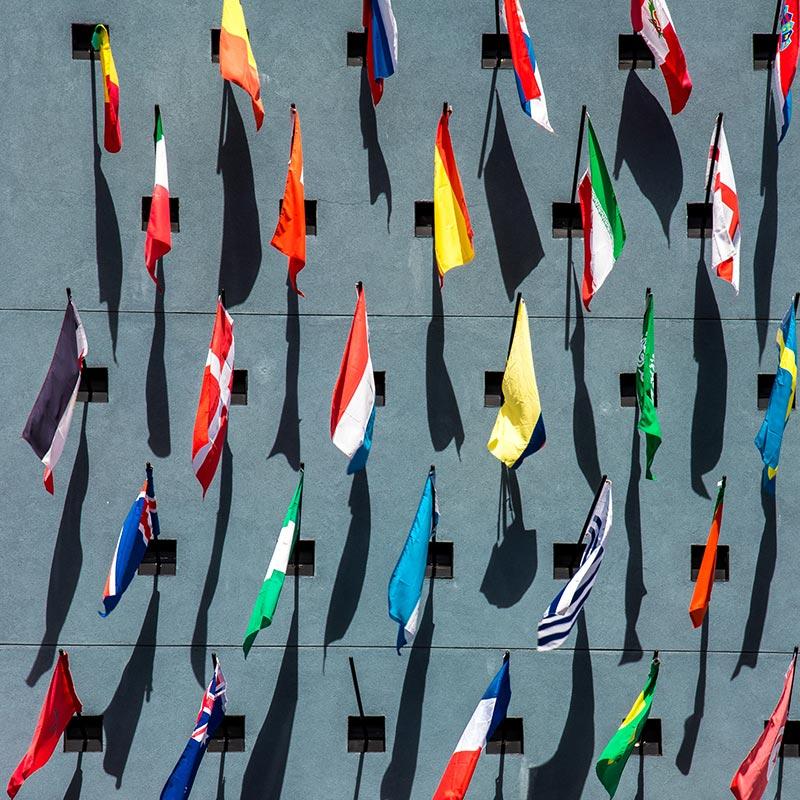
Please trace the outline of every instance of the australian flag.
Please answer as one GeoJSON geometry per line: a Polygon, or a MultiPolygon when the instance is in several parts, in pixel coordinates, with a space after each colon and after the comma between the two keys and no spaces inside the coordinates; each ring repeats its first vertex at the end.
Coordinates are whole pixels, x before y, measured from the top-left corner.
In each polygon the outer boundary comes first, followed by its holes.
{"type": "Polygon", "coordinates": [[[225,679],[221,671],[219,660],[215,660],[214,673],[210,684],[204,695],[194,730],[178,762],[172,772],[160,796],[160,800],[186,800],[189,796],[197,771],[207,748],[208,741],[213,735],[223,719],[227,702],[225,679]]]}

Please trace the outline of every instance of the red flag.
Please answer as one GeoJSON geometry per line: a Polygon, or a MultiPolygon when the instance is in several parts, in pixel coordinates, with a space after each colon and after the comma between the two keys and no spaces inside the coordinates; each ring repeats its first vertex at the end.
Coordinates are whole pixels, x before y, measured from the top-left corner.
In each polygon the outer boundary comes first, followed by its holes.
{"type": "Polygon", "coordinates": [[[297,274],[304,268],[306,261],[306,229],[302,142],[299,115],[294,104],[292,104],[293,129],[289,163],[283,199],[278,222],[270,244],[288,257],[289,281],[295,292],[302,297],[303,293],[297,287],[297,274]]]}
{"type": "Polygon", "coordinates": [[[724,498],[726,480],[724,476],[720,483],[712,522],[689,608],[689,613],[694,627],[696,628],[700,626],[707,611],[710,601],[716,567],[717,548],[722,522],[724,498]]]}
{"type": "Polygon", "coordinates": [[[733,777],[730,788],[736,800],[760,800],[766,790],[768,782],[780,751],[785,726],[789,713],[797,656],[796,648],[785,676],[784,685],[779,701],[758,740],[733,777]]]}
{"type": "Polygon", "coordinates": [[[82,710],[82,705],[75,691],[69,667],[69,660],[67,654],[61,651],[44,701],[30,746],[9,780],[7,791],[10,798],[15,797],[25,780],[47,763],[72,716],[82,710]]]}
{"type": "Polygon", "coordinates": [[[171,229],[170,206],[166,148],[159,105],[155,105],[156,119],[154,133],[155,155],[155,176],[144,250],[146,267],[153,281],[157,284],[156,265],[158,260],[171,251],[171,229]]]}

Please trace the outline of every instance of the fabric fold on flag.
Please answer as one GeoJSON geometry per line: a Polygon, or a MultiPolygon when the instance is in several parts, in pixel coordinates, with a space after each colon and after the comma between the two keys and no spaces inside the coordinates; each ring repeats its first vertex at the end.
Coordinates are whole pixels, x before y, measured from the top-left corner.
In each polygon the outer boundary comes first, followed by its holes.
{"type": "Polygon", "coordinates": [[[779,114],[778,125],[779,137],[778,144],[782,141],[788,130],[792,113],[792,85],[795,75],[800,54],[800,39],[798,35],[798,23],[800,19],[800,0],[787,0],[780,5],[778,24],[776,51],[772,69],[772,82],[774,101],[779,114]]]}
{"type": "Polygon", "coordinates": [[[120,152],[122,145],[122,135],[119,115],[120,95],[120,84],[110,44],[110,38],[107,28],[100,23],[94,29],[91,42],[92,49],[99,54],[101,69],[103,77],[104,105],[104,147],[108,152],[113,153],[120,152]]]}
{"type": "Polygon", "coordinates": [[[88,343],[80,317],[70,295],[52,360],[47,374],[24,427],[22,436],[30,445],[44,465],[43,483],[49,493],[54,494],[53,473],[62,453],[71,423],[77,397],[84,360],[88,353],[88,343]]]}
{"type": "Polygon", "coordinates": [[[655,352],[653,295],[648,291],[642,329],[641,346],[636,373],[636,392],[639,411],[638,429],[645,434],[646,444],[646,478],[653,481],[652,465],[655,454],[662,442],[660,423],[655,403],[655,352]]]}
{"type": "Polygon", "coordinates": [[[695,628],[699,627],[702,623],[710,603],[717,561],[717,550],[722,523],[725,486],[725,478],[718,483],[718,492],[711,526],[707,539],[700,567],[689,607],[689,613],[692,623],[695,628]]]}
{"type": "Polygon", "coordinates": [[[219,47],[219,64],[222,78],[239,86],[250,95],[257,131],[261,128],[265,114],[264,106],[261,97],[260,78],[257,65],[252,51],[244,14],[240,0],[223,0],[223,6],[219,47]]]}
{"type": "Polygon", "coordinates": [[[377,106],[382,97],[384,88],[384,79],[393,75],[397,67],[398,53],[398,31],[390,0],[363,0],[362,21],[366,36],[366,68],[373,105],[377,106]]]}
{"type": "Polygon", "coordinates": [[[166,148],[160,109],[157,105],[154,134],[155,154],[155,175],[144,249],[145,263],[151,278],[157,286],[156,262],[171,250],[171,225],[169,189],[166,148]]]}
{"type": "Polygon", "coordinates": [[[732,166],[722,121],[719,121],[719,137],[715,151],[714,144],[717,132],[716,125],[712,137],[706,174],[706,186],[711,185],[712,197],[712,268],[720,279],[730,282],[738,295],[739,288],[741,235],[739,203],[732,166]]]}

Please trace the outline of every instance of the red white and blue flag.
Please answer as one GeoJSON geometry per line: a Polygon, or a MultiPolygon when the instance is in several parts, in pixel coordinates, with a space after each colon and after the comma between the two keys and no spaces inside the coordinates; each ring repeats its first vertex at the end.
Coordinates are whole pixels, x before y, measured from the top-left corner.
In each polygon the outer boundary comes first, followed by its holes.
{"type": "Polygon", "coordinates": [[[504,27],[508,34],[517,89],[523,111],[547,131],[554,132],[549,121],[542,82],[531,39],[522,10],[520,0],[503,0],[501,15],[504,27]]]}
{"type": "Polygon", "coordinates": [[[363,24],[366,36],[366,66],[373,104],[377,105],[382,97],[384,80],[394,74],[397,65],[398,47],[398,38],[397,27],[390,0],[363,0],[363,24]]]}
{"type": "Polygon", "coordinates": [[[790,124],[792,108],[792,98],[791,87],[794,79],[800,52],[800,37],[797,30],[797,24],[800,17],[800,0],[786,0],[782,5],[779,13],[777,45],[773,68],[773,90],[777,109],[780,113],[779,134],[779,144],[784,137],[790,124]]]}
{"type": "Polygon", "coordinates": [[[511,696],[508,653],[506,655],[503,664],[488,687],[474,712],[453,753],[432,800],[462,800],[466,794],[480,755],[488,740],[500,724],[505,720],[511,696]]]}
{"type": "Polygon", "coordinates": [[[160,796],[160,800],[186,800],[189,796],[194,780],[210,739],[224,718],[227,700],[225,679],[221,671],[219,660],[215,660],[213,678],[205,693],[193,732],[180,758],[167,781],[160,796]]]}
{"type": "Polygon", "coordinates": [[[141,563],[148,545],[153,538],[157,538],[160,532],[154,488],[152,466],[148,463],[146,467],[146,479],[138,496],[132,505],[122,526],[103,593],[104,612],[98,612],[101,617],[106,617],[116,606],[125,590],[129,586],[141,563]]]}

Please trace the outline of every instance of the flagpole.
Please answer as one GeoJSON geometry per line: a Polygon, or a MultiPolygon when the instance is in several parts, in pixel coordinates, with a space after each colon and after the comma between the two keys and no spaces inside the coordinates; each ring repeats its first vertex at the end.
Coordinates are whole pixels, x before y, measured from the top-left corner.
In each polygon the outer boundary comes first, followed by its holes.
{"type": "Polygon", "coordinates": [[[354,659],[350,655],[349,662],[350,670],[359,713],[361,719],[364,736],[364,752],[367,752],[368,748],[369,739],[366,720],[359,685],[354,663],[354,659]]]}
{"type": "Polygon", "coordinates": [[[212,652],[211,655],[212,663],[212,667],[215,672],[216,670],[218,661],[216,652],[212,652]]]}
{"type": "Polygon", "coordinates": [[[705,239],[706,217],[705,209],[708,205],[710,201],[713,178],[715,165],[718,161],[718,148],[722,125],[723,116],[723,112],[719,112],[717,119],[714,139],[710,157],[709,171],[706,188],[705,198],[701,224],[701,242],[705,239]]]}
{"type": "Polygon", "coordinates": [[[219,299],[222,304],[223,307],[226,308],[225,296],[225,292],[224,288],[220,287],[218,293],[219,299]]]}
{"type": "Polygon", "coordinates": [[[155,141],[157,132],[158,120],[160,116],[160,105],[155,103],[154,108],[154,143],[155,141]]]}
{"type": "Polygon", "coordinates": [[[772,34],[773,36],[777,35],[778,24],[780,19],[780,12],[782,8],[784,0],[777,0],[776,8],[774,18],[772,30],[772,34]]]}
{"type": "Polygon", "coordinates": [[[70,287],[66,287],[66,294],[68,299],[68,303],[72,301],[72,296],[70,287]]]}
{"type": "Polygon", "coordinates": [[[591,521],[594,509],[607,480],[607,474],[603,474],[588,513],[583,527],[577,541],[578,548],[576,548],[570,568],[570,573],[576,564],[578,559],[578,553],[577,551],[581,544],[591,521]]]}
{"type": "Polygon", "coordinates": [[[793,301],[795,313],[796,315],[798,308],[798,304],[800,301],[800,292],[799,292],[794,295],[794,299],[793,301]]]}
{"type": "MultiPolygon", "coordinates": [[[[582,147],[585,127],[585,123],[587,116],[587,107],[584,103],[582,107],[579,128],[579,133],[576,153],[571,196],[571,204],[575,205],[582,147]]],[[[572,238],[573,224],[572,208],[570,211],[568,225],[568,235],[570,239],[572,238]]]]}
{"type": "Polygon", "coordinates": [[[495,0],[495,16],[496,46],[496,63],[495,68],[499,67],[501,58],[500,55],[500,7],[499,9],[500,0],[495,0]]]}
{"type": "Polygon", "coordinates": [[[517,293],[510,338],[508,347],[507,360],[510,355],[514,337],[518,314],[522,299],[522,292],[517,293]]]}
{"type": "MultiPolygon", "coordinates": [[[[154,583],[157,585],[158,577],[161,567],[160,549],[156,545],[155,549],[156,563],[156,571],[154,583]]],[[[152,466],[151,462],[147,461],[145,466],[146,468],[146,486],[145,493],[147,496],[147,490],[149,482],[149,477],[148,472],[152,470],[152,466]]]]}
{"type": "Polygon", "coordinates": [[[789,696],[789,701],[787,707],[787,718],[791,704],[792,693],[794,689],[794,685],[796,673],[796,661],[798,654],[798,646],[795,646],[793,650],[793,659],[795,663],[795,671],[793,672],[792,679],[789,696]]]}

